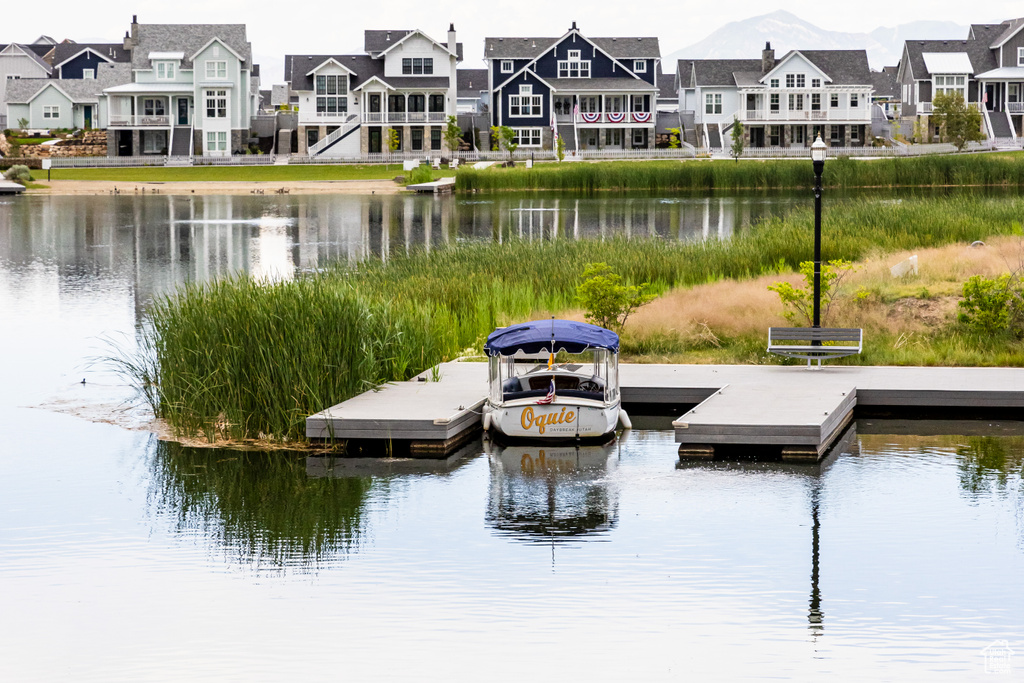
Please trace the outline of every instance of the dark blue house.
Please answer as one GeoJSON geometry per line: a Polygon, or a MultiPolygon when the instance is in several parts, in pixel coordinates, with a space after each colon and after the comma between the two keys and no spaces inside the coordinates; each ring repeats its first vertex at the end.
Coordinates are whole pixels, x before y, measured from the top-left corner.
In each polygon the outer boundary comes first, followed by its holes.
{"type": "Polygon", "coordinates": [[[86,79],[95,78],[100,64],[106,63],[131,62],[131,52],[125,49],[121,43],[111,44],[86,44],[66,42],[54,46],[52,77],[62,79],[86,79]]]}
{"type": "Polygon", "coordinates": [[[519,147],[552,149],[555,132],[562,137],[567,150],[654,148],[656,122],[660,50],[657,37],[619,37],[589,38],[580,33],[575,22],[566,34],[558,38],[485,38],[485,53],[491,97],[491,125],[512,127],[519,147]]]}

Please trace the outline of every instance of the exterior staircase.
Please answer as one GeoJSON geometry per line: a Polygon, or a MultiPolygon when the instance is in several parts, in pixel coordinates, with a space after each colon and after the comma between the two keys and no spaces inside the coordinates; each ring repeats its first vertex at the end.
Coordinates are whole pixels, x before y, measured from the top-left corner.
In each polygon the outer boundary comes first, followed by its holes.
{"type": "Polygon", "coordinates": [[[708,138],[708,147],[713,149],[717,148],[719,149],[723,147],[721,134],[719,126],[716,124],[707,124],[708,138]]]}
{"type": "Polygon", "coordinates": [[[172,128],[169,150],[169,154],[165,165],[170,166],[187,166],[191,165],[192,144],[193,130],[191,126],[183,126],[179,125],[172,128]]]}
{"type": "Polygon", "coordinates": [[[361,122],[358,116],[353,114],[346,119],[345,123],[330,134],[308,148],[308,156],[318,156],[360,128],[361,122]]]}
{"type": "Polygon", "coordinates": [[[557,129],[558,135],[561,136],[565,144],[565,150],[567,155],[573,154],[578,148],[578,144],[576,138],[575,126],[571,123],[565,124],[558,124],[557,129]]]}
{"type": "Polygon", "coordinates": [[[993,140],[998,147],[1002,141],[1014,143],[1016,137],[1009,118],[1005,112],[997,111],[988,111],[986,115],[993,140]]]}

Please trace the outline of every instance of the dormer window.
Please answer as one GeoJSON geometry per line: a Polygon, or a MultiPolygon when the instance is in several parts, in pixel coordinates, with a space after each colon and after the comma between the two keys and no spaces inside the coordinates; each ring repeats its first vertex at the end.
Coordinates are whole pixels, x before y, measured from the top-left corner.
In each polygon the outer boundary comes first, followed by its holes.
{"type": "Polygon", "coordinates": [[[89,69],[83,68],[82,73],[82,79],[95,79],[95,69],[89,69]]]}
{"type": "Polygon", "coordinates": [[[433,75],[433,58],[402,58],[402,71],[403,75],[433,75]]]}
{"type": "Polygon", "coordinates": [[[777,78],[772,78],[774,79],[770,79],[770,87],[773,88],[779,88],[780,80],[777,78]]]}
{"type": "Polygon", "coordinates": [[[558,78],[589,78],[591,62],[588,60],[581,60],[581,50],[568,50],[568,59],[558,61],[558,78]]]}
{"type": "Polygon", "coordinates": [[[501,60],[501,73],[512,73],[514,69],[514,64],[513,60],[501,60]]]}
{"type": "Polygon", "coordinates": [[[155,66],[156,72],[156,78],[159,80],[170,80],[175,78],[175,62],[156,62],[155,66]]]}
{"type": "Polygon", "coordinates": [[[633,65],[633,71],[638,74],[647,72],[647,64],[646,60],[634,60],[633,65]]]}
{"type": "Polygon", "coordinates": [[[811,80],[811,87],[814,88],[821,88],[821,79],[817,78],[815,78],[811,80]]]}
{"type": "Polygon", "coordinates": [[[227,78],[227,62],[224,60],[207,60],[205,63],[205,70],[206,78],[211,79],[223,80],[227,78]]]}

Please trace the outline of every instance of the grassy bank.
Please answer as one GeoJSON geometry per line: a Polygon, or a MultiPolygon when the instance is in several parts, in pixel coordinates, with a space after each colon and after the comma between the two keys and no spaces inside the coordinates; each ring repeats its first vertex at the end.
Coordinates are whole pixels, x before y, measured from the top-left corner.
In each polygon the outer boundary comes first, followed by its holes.
{"type": "MultiPolygon", "coordinates": [[[[53,169],[50,176],[54,180],[80,180],[138,182],[276,182],[299,181],[362,180],[389,180],[403,173],[401,164],[377,165],[311,165],[288,166],[225,166],[109,168],[53,169]]],[[[454,175],[454,171],[442,170],[433,172],[438,176],[454,175]]]]}
{"type": "MultiPolygon", "coordinates": [[[[600,190],[719,190],[808,188],[813,184],[813,172],[809,160],[744,160],[739,162],[720,160],[539,164],[532,169],[520,168],[461,169],[457,176],[457,189],[462,191],[527,190],[563,190],[589,192],[600,190]]],[[[834,188],[939,186],[960,185],[1024,186],[1024,156],[1011,154],[969,154],[893,159],[854,160],[847,158],[831,159],[824,166],[823,185],[834,188]]]]}
{"type": "MultiPolygon", "coordinates": [[[[187,287],[151,307],[146,343],[152,355],[135,366],[136,381],[149,392],[159,414],[184,433],[203,432],[210,436],[302,439],[305,416],[387,380],[402,380],[468,349],[479,349],[485,335],[498,324],[571,309],[579,277],[587,263],[604,261],[632,282],[651,281],[658,292],[732,279],[741,280],[790,271],[811,255],[812,213],[801,211],[763,224],[726,242],[686,243],[644,240],[473,243],[362,264],[357,270],[339,269],[273,285],[242,278],[187,287]]],[[[1024,212],[1024,200],[992,200],[964,197],[938,200],[856,201],[832,205],[824,218],[824,258],[862,259],[870,255],[954,243],[965,243],[1014,230],[1024,212]]]]}

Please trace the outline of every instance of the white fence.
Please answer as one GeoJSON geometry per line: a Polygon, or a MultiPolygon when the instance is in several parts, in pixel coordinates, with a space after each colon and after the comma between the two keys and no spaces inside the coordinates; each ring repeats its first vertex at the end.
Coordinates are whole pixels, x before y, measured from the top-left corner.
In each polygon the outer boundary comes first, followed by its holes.
{"type": "Polygon", "coordinates": [[[141,156],[95,157],[52,157],[51,162],[51,168],[102,168],[127,167],[164,166],[168,158],[164,155],[146,155],[141,156]]]}
{"type": "Polygon", "coordinates": [[[276,159],[276,155],[263,154],[255,154],[247,155],[240,155],[220,157],[210,156],[194,156],[192,159],[192,166],[257,166],[274,165],[276,159]]]}

